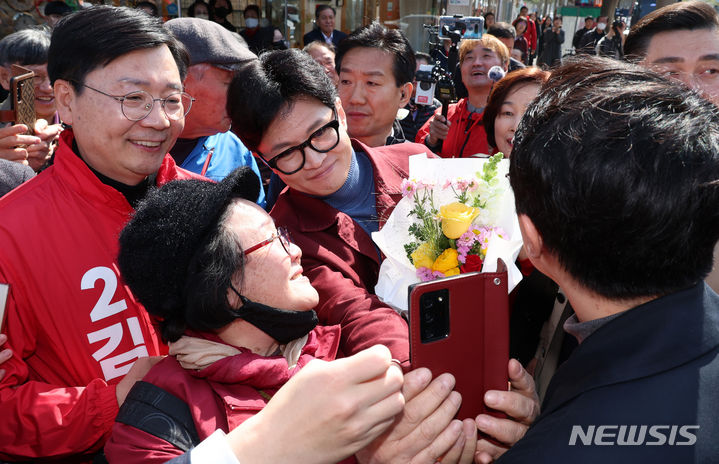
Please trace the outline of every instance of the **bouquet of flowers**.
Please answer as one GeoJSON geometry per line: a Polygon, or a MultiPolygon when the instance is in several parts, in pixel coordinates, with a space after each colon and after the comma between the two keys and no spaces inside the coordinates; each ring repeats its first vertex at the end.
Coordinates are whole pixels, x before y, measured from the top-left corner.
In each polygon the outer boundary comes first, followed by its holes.
{"type": "Polygon", "coordinates": [[[506,178],[508,163],[500,153],[488,159],[428,159],[423,154],[410,157],[410,177],[402,183],[403,198],[398,204],[381,231],[373,233],[373,238],[386,257],[381,266],[379,280],[374,291],[383,301],[401,310],[407,310],[407,287],[414,283],[475,271],[495,272],[498,257],[508,266],[509,290],[513,289],[522,277],[514,262],[521,246],[521,236],[519,232],[511,189],[506,178]]]}

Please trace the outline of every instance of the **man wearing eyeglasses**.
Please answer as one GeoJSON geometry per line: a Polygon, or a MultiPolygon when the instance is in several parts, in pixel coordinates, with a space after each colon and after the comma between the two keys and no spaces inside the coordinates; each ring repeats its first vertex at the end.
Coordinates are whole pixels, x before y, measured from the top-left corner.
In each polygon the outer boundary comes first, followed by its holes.
{"type": "Polygon", "coordinates": [[[114,419],[130,387],[148,371],[154,357],[166,351],[147,314],[124,286],[116,265],[118,234],[148,189],[172,180],[198,177],[177,167],[167,152],[183,129],[184,118],[192,106],[192,97],[183,91],[182,79],[188,66],[181,46],[157,20],[139,11],[97,6],[69,16],[56,27],[50,47],[48,69],[60,118],[71,127],[62,133],[53,166],[0,200],[0,288],[8,291],[3,328],[14,356],[2,366],[6,373],[0,384],[0,460],[24,460],[32,458],[86,459],[100,450],[108,436],[114,419]]]}
{"type": "MultiPolygon", "coordinates": [[[[237,167],[248,166],[261,178],[260,172],[253,156],[236,135],[230,131],[230,120],[226,112],[227,88],[234,71],[257,57],[226,29],[217,23],[197,18],[178,18],[167,22],[165,26],[186,48],[190,56],[190,63],[184,83],[185,90],[195,98],[192,111],[185,119],[185,127],[170,152],[178,165],[190,171],[200,174],[219,182],[237,167]]],[[[264,207],[265,195],[261,187],[258,203],[264,207]]]]}
{"type": "MultiPolygon", "coordinates": [[[[228,106],[235,133],[289,186],[280,194],[271,214],[277,225],[287,228],[303,253],[303,271],[319,294],[319,304],[315,309],[322,325],[341,324],[340,351],[350,355],[378,343],[386,345],[396,359],[406,364],[409,360],[408,327],[404,320],[374,294],[381,257],[369,234],[379,229],[401,197],[401,181],[408,176],[408,156],[421,153],[433,156],[423,144],[406,143],[372,148],[348,136],[347,119],[333,83],[312,58],[295,50],[267,52],[234,76],[228,95],[228,106]]],[[[517,421],[501,420],[483,414],[483,431],[509,445],[521,437],[539,408],[532,399],[533,386],[520,380],[529,377],[515,360],[510,370],[513,392],[493,392],[498,402],[489,405],[504,411],[517,421]]],[[[479,453],[486,452],[495,457],[506,449],[483,440],[478,443],[479,453]]]]}
{"type": "Polygon", "coordinates": [[[235,75],[228,96],[234,132],[290,187],[281,193],[271,213],[278,225],[288,228],[303,252],[303,268],[320,295],[320,304],[316,309],[321,323],[329,325],[341,323],[343,328],[342,352],[352,354],[380,342],[388,346],[395,358],[403,362],[408,361],[407,326],[400,316],[371,293],[377,277],[381,256],[370,237],[371,232],[376,231],[401,196],[400,183],[408,174],[408,154],[429,153],[425,146],[414,144],[402,144],[371,148],[347,135],[347,119],[334,87],[324,73],[316,74],[318,66],[309,56],[293,51],[279,51],[262,55],[258,60],[235,75]],[[246,86],[247,82],[264,83],[273,80],[271,85],[246,86]]]}

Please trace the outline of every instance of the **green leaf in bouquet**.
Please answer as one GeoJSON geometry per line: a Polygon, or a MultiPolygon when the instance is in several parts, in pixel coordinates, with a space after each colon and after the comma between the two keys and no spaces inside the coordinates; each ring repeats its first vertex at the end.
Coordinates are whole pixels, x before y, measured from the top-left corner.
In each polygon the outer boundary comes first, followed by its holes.
{"type": "Polygon", "coordinates": [[[411,242],[403,245],[406,252],[406,254],[410,262],[412,262],[412,258],[411,256],[414,251],[420,246],[420,243],[416,242],[411,242]]]}

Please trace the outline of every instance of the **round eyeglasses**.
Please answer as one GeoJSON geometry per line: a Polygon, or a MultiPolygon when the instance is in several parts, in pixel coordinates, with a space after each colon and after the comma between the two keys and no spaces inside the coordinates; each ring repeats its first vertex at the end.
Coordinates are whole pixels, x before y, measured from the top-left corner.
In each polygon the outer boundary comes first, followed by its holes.
{"type": "Polygon", "coordinates": [[[308,146],[318,153],[325,153],[330,151],[338,145],[340,137],[339,134],[339,122],[336,117],[336,113],[333,112],[333,120],[313,132],[306,141],[298,145],[285,150],[268,161],[263,154],[258,151],[259,158],[268,166],[277,170],[286,175],[291,175],[301,170],[304,166],[306,157],[305,150],[308,146]]]}
{"type": "Polygon", "coordinates": [[[160,102],[163,110],[167,117],[172,120],[179,120],[188,114],[195,99],[185,92],[176,92],[164,98],[155,98],[147,92],[142,90],[131,92],[123,96],[112,95],[84,84],[77,84],[79,85],[114,99],[120,102],[123,115],[130,121],[139,121],[145,118],[151,113],[155,102],[160,102]]]}
{"type": "Polygon", "coordinates": [[[291,255],[289,250],[293,242],[288,230],[282,227],[277,227],[277,233],[272,235],[273,236],[263,241],[244,250],[244,255],[246,256],[255,251],[269,244],[274,240],[279,238],[281,244],[286,253],[291,256],[291,255]]]}

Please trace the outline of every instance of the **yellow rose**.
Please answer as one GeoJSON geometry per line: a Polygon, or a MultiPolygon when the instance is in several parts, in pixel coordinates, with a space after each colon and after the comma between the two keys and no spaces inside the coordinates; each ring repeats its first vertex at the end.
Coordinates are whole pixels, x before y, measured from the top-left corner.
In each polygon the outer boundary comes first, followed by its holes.
{"type": "Polygon", "coordinates": [[[458,268],[459,264],[457,257],[458,257],[458,251],[452,248],[448,248],[436,259],[432,265],[432,271],[439,271],[443,273],[447,276],[447,271],[448,272],[454,268],[458,268]]]}
{"type": "Polygon", "coordinates": [[[456,267],[444,272],[445,277],[448,277],[461,274],[460,273],[460,268],[458,267],[456,267]]]}
{"type": "Polygon", "coordinates": [[[442,230],[445,236],[451,239],[456,239],[466,232],[473,221],[479,214],[479,209],[468,206],[459,202],[455,202],[440,207],[440,215],[442,223],[442,230]]]}
{"type": "Polygon", "coordinates": [[[417,268],[424,267],[431,268],[434,262],[435,256],[429,243],[423,242],[411,255],[412,262],[416,269],[417,268]]]}

